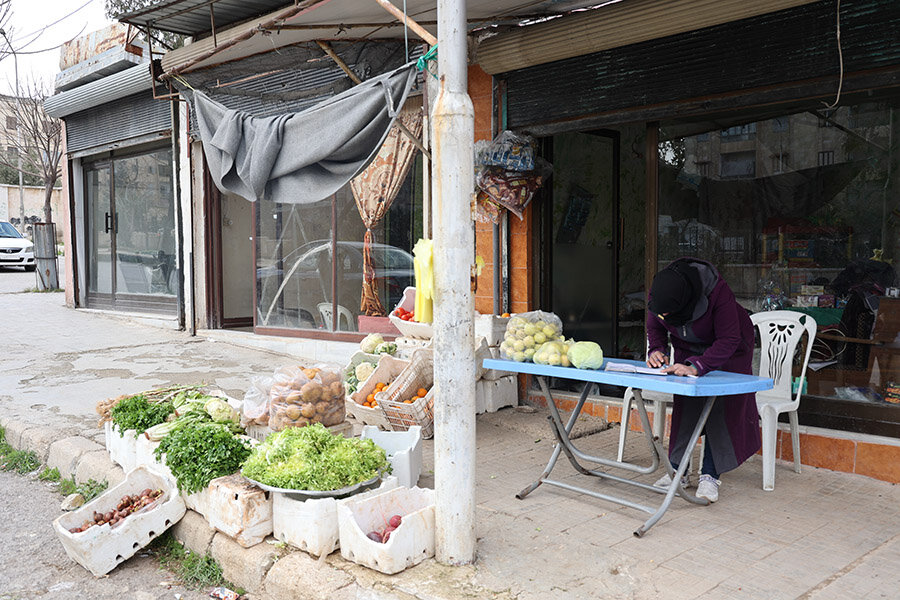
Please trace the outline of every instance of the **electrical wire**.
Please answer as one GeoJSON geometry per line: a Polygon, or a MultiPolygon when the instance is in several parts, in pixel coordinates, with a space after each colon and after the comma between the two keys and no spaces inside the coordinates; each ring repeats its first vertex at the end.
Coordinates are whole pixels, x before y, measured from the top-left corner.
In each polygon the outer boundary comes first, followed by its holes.
{"type": "MultiPolygon", "coordinates": [[[[69,13],[35,31],[28,34],[23,35],[20,39],[24,40],[33,36],[36,36],[42,33],[51,27],[67,19],[88,6],[96,0],[89,0],[69,13]]],[[[26,48],[31,43],[37,39],[27,42],[23,44],[22,48],[26,48]]]]}
{"type": "Polygon", "coordinates": [[[835,100],[832,104],[824,103],[826,110],[830,110],[836,108],[840,100],[844,75],[844,69],[840,36],[840,6],[841,0],[836,0],[836,37],[839,61],[839,83],[835,100]]]}

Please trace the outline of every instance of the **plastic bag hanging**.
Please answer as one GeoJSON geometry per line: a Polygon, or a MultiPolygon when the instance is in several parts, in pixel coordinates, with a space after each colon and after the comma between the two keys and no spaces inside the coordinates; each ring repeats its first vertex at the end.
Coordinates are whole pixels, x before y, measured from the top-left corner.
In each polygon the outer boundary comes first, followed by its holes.
{"type": "Polygon", "coordinates": [[[416,285],[415,308],[414,312],[416,321],[424,323],[431,323],[433,318],[434,275],[433,268],[433,241],[429,239],[420,239],[413,248],[414,264],[414,270],[416,285]]]}

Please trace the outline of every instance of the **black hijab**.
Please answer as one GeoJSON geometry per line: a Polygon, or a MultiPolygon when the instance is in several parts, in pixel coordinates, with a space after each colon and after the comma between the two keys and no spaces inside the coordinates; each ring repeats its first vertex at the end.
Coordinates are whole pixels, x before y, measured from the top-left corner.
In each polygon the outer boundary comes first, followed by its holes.
{"type": "Polygon", "coordinates": [[[658,273],[653,279],[648,307],[651,312],[659,316],[667,323],[676,327],[681,326],[693,320],[694,312],[703,291],[698,271],[688,261],[680,260],[673,263],[658,273]]]}

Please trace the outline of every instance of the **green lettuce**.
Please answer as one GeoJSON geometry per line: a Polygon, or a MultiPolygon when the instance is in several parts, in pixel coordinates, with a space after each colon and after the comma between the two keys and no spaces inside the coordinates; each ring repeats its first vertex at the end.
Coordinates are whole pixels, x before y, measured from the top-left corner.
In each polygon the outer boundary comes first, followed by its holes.
{"type": "Polygon", "coordinates": [[[269,486],[287,489],[324,491],[338,489],[371,479],[380,471],[391,472],[385,452],[369,439],[348,438],[333,434],[319,422],[305,427],[291,428],[272,434],[261,444],[256,447],[244,464],[242,472],[246,477],[269,486]]]}

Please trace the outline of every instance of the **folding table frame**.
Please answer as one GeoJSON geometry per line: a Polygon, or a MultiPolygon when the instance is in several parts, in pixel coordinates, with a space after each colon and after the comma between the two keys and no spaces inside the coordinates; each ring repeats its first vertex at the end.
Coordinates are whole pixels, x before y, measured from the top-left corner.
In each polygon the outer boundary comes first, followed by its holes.
{"type": "MultiPolygon", "coordinates": [[[[518,493],[515,497],[523,499],[543,483],[612,502],[649,513],[651,517],[633,533],[640,538],[665,514],[676,494],[693,504],[706,505],[708,501],[686,493],[681,484],[681,479],[688,467],[690,455],[696,445],[717,397],[766,390],[773,386],[772,379],[716,371],[699,378],[651,375],[547,366],[496,359],[484,360],[484,368],[535,375],[551,413],[548,418],[557,442],[547,466],[536,481],[518,493]],[[577,449],[570,439],[570,434],[593,385],[600,383],[632,388],[645,439],[651,452],[651,464],[646,466],[589,455],[577,449]],[[703,408],[678,467],[674,472],[664,453],[660,439],[653,434],[641,393],[642,389],[705,398],[703,408]],[[666,496],[657,508],[639,504],[627,499],[575,486],[549,477],[562,451],[576,470],[583,475],[597,477],[637,487],[666,496]],[[575,407],[565,426],[553,399],[547,381],[548,376],[583,382],[585,386],[575,407]],[[637,474],[650,474],[657,470],[661,461],[672,478],[670,486],[664,489],[613,474],[601,469],[586,467],[580,460],[637,474]]],[[[642,362],[617,359],[615,360],[643,366],[642,362]]]]}

